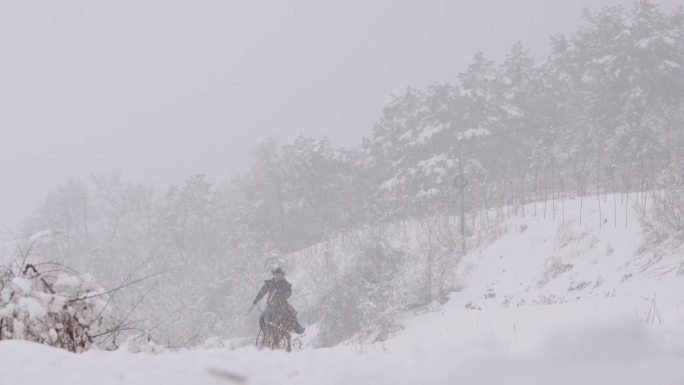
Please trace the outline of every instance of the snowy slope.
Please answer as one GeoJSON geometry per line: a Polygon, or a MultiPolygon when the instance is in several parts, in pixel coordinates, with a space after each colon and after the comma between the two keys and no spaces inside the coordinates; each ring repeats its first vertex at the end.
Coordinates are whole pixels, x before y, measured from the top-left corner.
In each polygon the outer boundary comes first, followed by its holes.
{"type": "MultiPolygon", "coordinates": [[[[471,251],[461,262],[458,279],[464,289],[451,295],[447,304],[433,306],[420,314],[406,313],[401,321],[403,328],[383,343],[369,344],[355,340],[330,349],[308,349],[294,353],[258,351],[252,348],[187,350],[158,354],[115,352],[92,352],[76,355],[20,341],[0,341],[0,384],[231,384],[574,384],[633,384],[684,385],[684,294],[683,253],[674,247],[665,256],[643,248],[643,229],[634,208],[608,196],[603,198],[600,218],[597,198],[585,198],[582,203],[582,223],[579,222],[579,201],[556,202],[555,220],[550,208],[546,217],[513,217],[506,225],[507,231],[492,243],[471,251]]],[[[531,205],[525,212],[535,212],[531,205]]]]}
{"type": "MultiPolygon", "coordinates": [[[[582,224],[579,220],[580,201],[573,200],[557,203],[555,219],[550,208],[546,219],[538,217],[514,218],[508,223],[509,231],[491,244],[470,252],[461,263],[460,280],[464,281],[464,290],[452,294],[448,303],[437,312],[407,318],[404,322],[405,329],[385,345],[395,349],[415,341],[428,346],[482,338],[496,338],[514,351],[528,349],[542,342],[556,331],[627,324],[639,325],[649,329],[683,329],[684,322],[684,249],[672,250],[672,254],[654,256],[653,250],[643,249],[643,231],[634,207],[619,203],[621,198],[602,197],[601,221],[596,197],[582,201],[582,224]]],[[[531,205],[526,211],[533,212],[531,205]]]]}

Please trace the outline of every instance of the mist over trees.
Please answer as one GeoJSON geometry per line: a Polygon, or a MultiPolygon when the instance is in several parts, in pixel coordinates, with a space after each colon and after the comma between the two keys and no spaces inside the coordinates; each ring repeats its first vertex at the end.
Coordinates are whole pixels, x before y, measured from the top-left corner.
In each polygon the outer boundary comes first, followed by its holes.
{"type": "Polygon", "coordinates": [[[162,343],[176,346],[198,342],[211,335],[238,336],[254,332],[254,318],[244,317],[261,282],[275,263],[305,272],[295,284],[308,287],[307,298],[295,299],[307,323],[321,321],[321,345],[332,344],[367,328],[385,324],[390,331],[392,312],[440,299],[457,285],[451,275],[462,251],[486,236],[477,231],[511,215],[560,216],[559,208],[545,203],[563,197],[582,197],[641,191],[640,199],[654,199],[663,228],[680,238],[684,231],[684,8],[665,15],[652,1],[636,1],[631,9],[612,7],[585,12],[585,23],[574,35],[551,37],[551,53],[541,61],[532,57],[521,42],[513,46],[503,62],[497,63],[477,52],[467,68],[452,79],[421,89],[410,87],[390,99],[369,135],[358,148],[342,149],[327,140],[300,136],[287,144],[271,137],[255,147],[249,171],[217,184],[200,175],[190,176],[184,184],[163,190],[114,175],[69,182],[51,193],[27,224],[27,233],[48,229],[54,232],[52,241],[36,247],[35,258],[61,262],[95,276],[103,287],[114,287],[127,280],[163,272],[115,298],[115,307],[134,308],[139,330],[162,343]],[[525,212],[524,204],[540,202],[533,212],[525,212]],[[419,240],[417,250],[406,247],[410,238],[419,240]],[[344,263],[337,263],[340,249],[348,253],[344,263]],[[406,242],[389,237],[387,233],[400,234],[406,242]]]}

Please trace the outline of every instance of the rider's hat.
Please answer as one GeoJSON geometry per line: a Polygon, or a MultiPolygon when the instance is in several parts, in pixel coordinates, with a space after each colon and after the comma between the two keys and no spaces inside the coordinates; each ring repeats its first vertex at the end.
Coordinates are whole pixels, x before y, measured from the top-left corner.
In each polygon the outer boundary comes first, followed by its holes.
{"type": "Polygon", "coordinates": [[[276,267],[275,269],[270,272],[274,275],[278,273],[280,273],[284,275],[285,275],[285,271],[282,270],[281,267],[276,267]]]}

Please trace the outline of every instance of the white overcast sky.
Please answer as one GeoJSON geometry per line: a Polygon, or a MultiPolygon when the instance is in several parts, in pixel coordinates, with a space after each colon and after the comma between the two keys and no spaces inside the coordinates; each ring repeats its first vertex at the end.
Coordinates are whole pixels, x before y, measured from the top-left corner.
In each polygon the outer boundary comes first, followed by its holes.
{"type": "MultiPolygon", "coordinates": [[[[353,146],[368,134],[390,94],[402,92],[407,85],[420,86],[453,78],[478,50],[498,60],[517,39],[523,41],[536,56],[545,54],[551,34],[573,32],[581,21],[581,9],[631,1],[621,0],[571,0],[399,1],[381,0],[352,1],[106,0],[60,1],[0,0],[0,223],[17,229],[22,220],[43,202],[47,193],[69,179],[116,172],[134,179],[149,181],[161,186],[180,182],[193,173],[206,173],[214,182],[248,167],[250,150],[258,140],[276,134],[287,140],[300,132],[316,136],[328,136],[336,145],[353,146]]],[[[663,9],[671,9],[681,1],[662,0],[663,9]]]]}

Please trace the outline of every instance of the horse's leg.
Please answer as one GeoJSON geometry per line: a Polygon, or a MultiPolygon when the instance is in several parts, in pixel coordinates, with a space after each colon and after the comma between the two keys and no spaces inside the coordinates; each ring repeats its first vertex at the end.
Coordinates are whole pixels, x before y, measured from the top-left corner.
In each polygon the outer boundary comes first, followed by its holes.
{"type": "Polygon", "coordinates": [[[280,328],[280,336],[279,334],[281,348],[287,350],[287,351],[291,351],[291,349],[290,334],[288,329],[289,327],[288,323],[283,323],[280,328]]]}
{"type": "Polygon", "coordinates": [[[271,344],[272,338],[272,333],[269,327],[267,325],[264,330],[264,347],[272,348],[272,342],[271,344]]]}
{"type": "Polygon", "coordinates": [[[264,327],[262,330],[262,334],[263,334],[261,342],[261,348],[269,347],[270,343],[270,333],[268,325],[264,325],[264,327]]]}
{"type": "Polygon", "coordinates": [[[269,346],[271,350],[272,350],[276,349],[277,345],[276,344],[276,332],[271,324],[269,327],[269,346]]]}
{"type": "Polygon", "coordinates": [[[279,350],[283,348],[283,327],[281,323],[276,329],[276,344],[279,350]]]}

